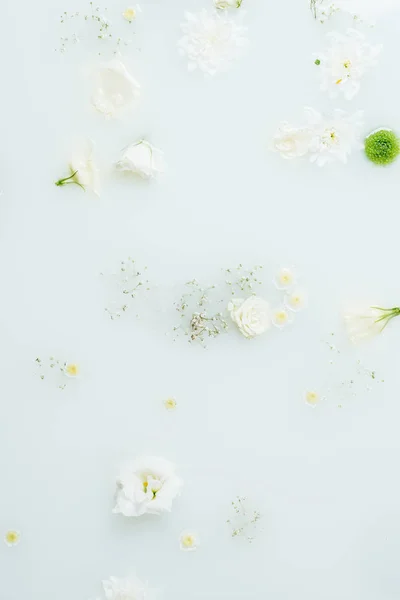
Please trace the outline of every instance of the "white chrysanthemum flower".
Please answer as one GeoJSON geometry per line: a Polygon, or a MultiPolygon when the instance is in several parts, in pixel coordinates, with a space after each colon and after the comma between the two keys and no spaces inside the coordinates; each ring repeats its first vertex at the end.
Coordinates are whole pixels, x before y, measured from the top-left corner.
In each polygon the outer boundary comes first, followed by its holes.
{"type": "Polygon", "coordinates": [[[297,290],[297,289],[285,295],[284,302],[285,306],[293,312],[297,312],[303,309],[307,306],[307,297],[305,293],[301,290],[297,290]]]}
{"type": "Polygon", "coordinates": [[[9,530],[5,533],[4,540],[6,544],[6,545],[10,547],[15,546],[20,542],[21,535],[19,531],[15,530],[9,530]]]}
{"type": "Polygon", "coordinates": [[[180,549],[184,551],[196,551],[199,545],[199,540],[197,534],[191,531],[183,531],[180,536],[180,549]]]}
{"type": "Polygon", "coordinates": [[[286,159],[291,159],[303,156],[308,153],[309,147],[312,137],[312,131],[308,128],[298,128],[291,125],[287,122],[283,122],[278,129],[273,139],[273,149],[281,154],[281,156],[286,159]]]}
{"type": "Polygon", "coordinates": [[[372,46],[365,41],[365,36],[359,31],[349,28],[346,34],[334,32],[329,33],[328,36],[331,41],[331,45],[327,52],[319,54],[316,61],[321,77],[321,90],[329,92],[331,97],[336,97],[341,91],[346,99],[351,100],[359,92],[361,79],[364,74],[368,69],[377,64],[377,57],[381,51],[382,47],[381,45],[372,46]]]}
{"type": "Polygon", "coordinates": [[[272,322],[275,327],[282,329],[286,327],[292,323],[293,319],[291,315],[285,307],[281,307],[276,309],[272,312],[272,322]]]}
{"type": "Polygon", "coordinates": [[[139,4],[138,4],[134,7],[130,7],[126,8],[122,14],[123,18],[129,22],[131,22],[137,18],[138,13],[142,12],[139,4]]]}
{"type": "Polygon", "coordinates": [[[346,163],[349,155],[353,149],[362,149],[363,145],[360,141],[360,132],[363,124],[362,121],[363,111],[358,111],[351,115],[339,109],[334,110],[331,117],[324,117],[312,108],[305,109],[309,124],[313,131],[313,137],[310,147],[310,160],[321,166],[336,160],[346,163]]]}
{"type": "Polygon", "coordinates": [[[133,575],[123,578],[119,578],[111,576],[108,580],[103,580],[103,587],[106,600],[150,600],[155,593],[156,590],[149,589],[146,583],[143,582],[135,576],[133,575]]]}
{"type": "Polygon", "coordinates": [[[146,513],[159,514],[164,511],[170,511],[174,499],[180,492],[183,484],[180,478],[175,474],[175,466],[166,459],[157,457],[144,457],[136,460],[129,466],[124,469],[122,473],[117,479],[116,504],[113,512],[122,514],[126,516],[140,516],[146,513]]]}
{"type": "Polygon", "coordinates": [[[111,117],[115,116],[123,109],[132,104],[135,99],[139,94],[140,86],[136,80],[131,76],[122,62],[117,60],[112,60],[100,66],[97,72],[95,88],[92,98],[92,103],[95,108],[106,116],[111,117]]]}
{"type": "Polygon", "coordinates": [[[70,175],[55,182],[55,185],[60,186],[64,186],[70,184],[75,184],[85,190],[88,190],[99,196],[99,171],[93,159],[94,144],[92,140],[86,140],[83,144],[81,143],[74,153],[70,161],[69,166],[70,175]]]}
{"type": "Polygon", "coordinates": [[[282,267],[274,277],[274,283],[278,290],[286,290],[292,287],[296,281],[295,276],[293,272],[290,268],[282,267]]]}
{"type": "Polygon", "coordinates": [[[186,12],[186,22],[181,25],[184,35],[178,44],[181,53],[188,56],[188,68],[191,72],[197,68],[206,73],[213,75],[229,67],[230,63],[239,57],[247,44],[246,29],[223,12],[210,12],[204,9],[197,14],[186,12]]]}
{"type": "Polygon", "coordinates": [[[305,401],[309,406],[314,407],[318,404],[321,399],[321,397],[319,393],[314,390],[307,390],[304,395],[305,401]]]}
{"type": "Polygon", "coordinates": [[[177,402],[175,398],[171,397],[169,397],[164,401],[164,405],[165,407],[168,411],[175,410],[177,406],[177,402]]]}
{"type": "Polygon", "coordinates": [[[269,329],[271,324],[270,305],[263,299],[256,296],[251,296],[245,300],[239,299],[234,299],[228,304],[228,308],[232,320],[237,326],[240,332],[247,338],[253,338],[263,333],[269,329]]]}
{"type": "Polygon", "coordinates": [[[377,335],[383,331],[383,330],[392,319],[400,315],[400,307],[386,308],[373,306],[362,309],[356,309],[345,314],[344,318],[346,327],[350,340],[354,343],[359,343],[377,335]]]}
{"type": "Polygon", "coordinates": [[[150,179],[154,178],[159,174],[165,171],[165,165],[163,152],[153,146],[145,140],[140,140],[128,146],[122,151],[122,155],[120,159],[116,164],[117,171],[129,171],[140,176],[144,179],[150,179]]]}

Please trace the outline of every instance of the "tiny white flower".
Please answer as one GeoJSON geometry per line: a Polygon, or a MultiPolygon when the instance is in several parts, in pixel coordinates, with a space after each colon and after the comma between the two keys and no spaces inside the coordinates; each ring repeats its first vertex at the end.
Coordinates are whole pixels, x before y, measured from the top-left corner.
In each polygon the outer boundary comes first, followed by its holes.
{"type": "Polygon", "coordinates": [[[102,65],[101,65],[96,74],[96,80],[95,89],[92,98],[92,104],[98,111],[109,117],[113,117],[123,109],[132,104],[135,99],[139,94],[140,86],[138,83],[130,74],[123,63],[117,60],[112,60],[102,65]]]}
{"type": "Polygon", "coordinates": [[[221,10],[229,8],[239,8],[242,4],[243,0],[214,0],[214,4],[217,9],[221,9],[221,10]]]}
{"type": "Polygon", "coordinates": [[[280,290],[286,290],[292,287],[296,281],[295,276],[292,270],[287,267],[282,267],[275,276],[274,281],[276,287],[280,290]]]}
{"type": "Polygon", "coordinates": [[[139,12],[141,12],[141,8],[139,4],[134,7],[130,7],[126,8],[122,14],[123,18],[129,22],[131,22],[136,19],[139,12]]]}
{"type": "Polygon", "coordinates": [[[129,517],[137,517],[146,513],[159,514],[164,511],[170,511],[174,499],[180,492],[183,484],[181,480],[175,473],[175,466],[166,459],[157,457],[144,457],[136,460],[125,468],[117,480],[116,503],[113,512],[122,514],[129,517]]]}
{"type": "Polygon", "coordinates": [[[93,154],[94,144],[91,140],[87,140],[85,143],[80,145],[79,149],[77,149],[69,163],[69,167],[70,175],[55,182],[55,186],[64,186],[70,184],[75,184],[85,190],[90,190],[98,196],[99,194],[99,172],[93,159],[93,154]]]}
{"type": "Polygon", "coordinates": [[[272,312],[272,322],[275,327],[282,329],[286,327],[291,324],[293,319],[290,314],[285,307],[281,307],[276,309],[272,312]]]}
{"type": "Polygon", "coordinates": [[[21,535],[19,531],[15,530],[9,530],[5,533],[4,540],[6,544],[6,545],[10,547],[15,546],[20,542],[21,535]]]}
{"type": "Polygon", "coordinates": [[[151,598],[156,596],[156,590],[149,589],[146,583],[143,582],[135,576],[132,575],[124,578],[119,578],[111,576],[108,580],[103,580],[103,587],[106,600],[151,600],[151,598]]]}
{"type": "Polygon", "coordinates": [[[144,179],[149,179],[154,178],[159,174],[165,172],[165,166],[164,157],[162,151],[154,147],[145,140],[140,140],[128,146],[122,152],[122,156],[116,164],[117,171],[129,171],[140,176],[144,179]]]}
{"type": "Polygon", "coordinates": [[[184,551],[196,551],[199,545],[199,542],[197,534],[191,531],[183,531],[180,536],[180,549],[184,551]]]}
{"type": "Polygon", "coordinates": [[[64,374],[69,377],[74,378],[76,378],[79,374],[79,366],[75,363],[67,363],[65,366],[64,370],[64,374]]]}
{"type": "Polygon", "coordinates": [[[309,406],[314,407],[318,404],[321,399],[321,397],[319,393],[313,390],[307,390],[304,395],[305,401],[309,406]]]}
{"type": "Polygon", "coordinates": [[[305,308],[307,304],[307,299],[306,294],[302,291],[297,289],[285,295],[284,302],[285,306],[293,312],[297,312],[305,308]]]}
{"type": "Polygon", "coordinates": [[[364,341],[381,333],[392,319],[400,315],[400,307],[386,308],[373,306],[362,309],[356,309],[345,314],[344,318],[346,327],[350,340],[354,343],[358,343],[364,341]]]}
{"type": "Polygon", "coordinates": [[[247,338],[253,338],[265,332],[270,328],[271,322],[270,305],[263,299],[256,296],[251,296],[245,300],[239,299],[232,300],[228,305],[228,309],[232,320],[237,326],[240,332],[247,338]]]}
{"type": "Polygon", "coordinates": [[[351,115],[339,109],[334,110],[332,116],[326,118],[312,108],[306,108],[305,110],[309,125],[313,130],[313,137],[310,147],[310,160],[319,166],[323,166],[326,164],[336,160],[346,163],[349,155],[353,149],[362,149],[363,145],[360,140],[360,132],[363,125],[362,118],[363,112],[359,111],[351,115]]]}
{"type": "Polygon", "coordinates": [[[365,36],[359,31],[349,28],[346,34],[334,32],[329,33],[328,36],[331,42],[331,46],[326,53],[320,53],[317,57],[316,63],[321,77],[321,90],[329,92],[331,97],[336,97],[341,91],[346,99],[351,100],[358,93],[362,77],[368,69],[377,64],[377,57],[381,51],[382,47],[381,45],[372,46],[365,41],[365,36]]]}
{"type": "Polygon", "coordinates": [[[188,68],[190,72],[197,68],[206,73],[213,75],[225,69],[242,54],[243,50],[247,45],[246,29],[237,23],[222,11],[217,12],[210,12],[204,9],[197,13],[186,13],[186,22],[180,25],[184,35],[177,44],[180,52],[188,57],[188,68]]]}
{"type": "Polygon", "coordinates": [[[307,154],[309,150],[309,146],[312,139],[312,130],[306,127],[298,128],[294,127],[287,122],[283,122],[278,129],[273,139],[273,149],[280,153],[281,157],[287,159],[291,159],[301,157],[307,154]]]}
{"type": "Polygon", "coordinates": [[[167,410],[170,411],[175,410],[177,406],[177,403],[175,399],[176,398],[170,397],[164,401],[164,405],[167,410]]]}

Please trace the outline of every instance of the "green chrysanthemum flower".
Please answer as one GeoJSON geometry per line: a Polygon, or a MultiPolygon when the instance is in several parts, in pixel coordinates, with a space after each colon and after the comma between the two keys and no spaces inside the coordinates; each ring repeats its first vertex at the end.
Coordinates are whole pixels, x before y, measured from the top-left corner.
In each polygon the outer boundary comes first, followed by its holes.
{"type": "Polygon", "coordinates": [[[384,129],[380,129],[370,134],[365,140],[365,152],[370,161],[378,165],[386,165],[392,163],[400,153],[400,142],[398,137],[392,130],[384,129]]]}

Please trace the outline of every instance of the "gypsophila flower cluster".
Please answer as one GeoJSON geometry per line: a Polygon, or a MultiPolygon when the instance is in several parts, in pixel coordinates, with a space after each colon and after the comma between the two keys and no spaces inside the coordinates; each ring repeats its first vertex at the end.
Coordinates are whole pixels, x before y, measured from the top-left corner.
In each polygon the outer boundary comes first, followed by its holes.
{"type": "Polygon", "coordinates": [[[139,294],[150,290],[149,283],[146,277],[147,266],[139,270],[134,259],[128,256],[128,259],[120,262],[118,271],[111,275],[113,282],[115,285],[118,296],[122,296],[122,300],[113,300],[105,310],[109,315],[112,320],[118,318],[129,309],[133,302],[139,294]]]}
{"type": "Polygon", "coordinates": [[[259,279],[258,274],[263,269],[262,265],[257,265],[250,269],[245,269],[241,263],[235,269],[229,268],[224,270],[226,277],[225,282],[231,289],[232,297],[238,293],[248,292],[255,295],[255,288],[260,285],[262,285],[262,281],[259,279]]]}
{"type": "Polygon", "coordinates": [[[58,376],[60,376],[74,379],[79,376],[79,367],[77,363],[59,360],[53,356],[50,356],[48,360],[43,360],[40,358],[35,358],[35,363],[41,380],[44,380],[50,373],[56,380],[58,389],[63,390],[66,388],[66,382],[60,383],[58,376]]]}
{"type": "Polygon", "coordinates": [[[235,500],[231,503],[234,515],[226,521],[231,529],[231,537],[245,537],[248,542],[252,543],[255,538],[254,532],[262,516],[260,512],[256,510],[250,510],[248,507],[247,498],[245,497],[237,496],[235,500]]]}

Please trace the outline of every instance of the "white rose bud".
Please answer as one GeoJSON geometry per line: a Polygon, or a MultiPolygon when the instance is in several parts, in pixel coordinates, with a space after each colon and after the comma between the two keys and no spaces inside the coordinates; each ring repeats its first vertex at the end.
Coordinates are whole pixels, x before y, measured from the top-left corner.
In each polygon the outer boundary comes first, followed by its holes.
{"type": "Polygon", "coordinates": [[[116,164],[117,170],[124,171],[129,171],[140,176],[144,179],[150,179],[165,171],[165,164],[162,152],[154,147],[148,142],[145,140],[141,140],[128,146],[122,151],[122,155],[120,159],[116,164]]]}
{"type": "Polygon", "coordinates": [[[271,316],[269,304],[262,298],[255,296],[251,296],[245,300],[235,300],[229,303],[228,308],[232,319],[244,336],[248,338],[252,338],[263,333],[269,329],[271,325],[271,316]]]}

